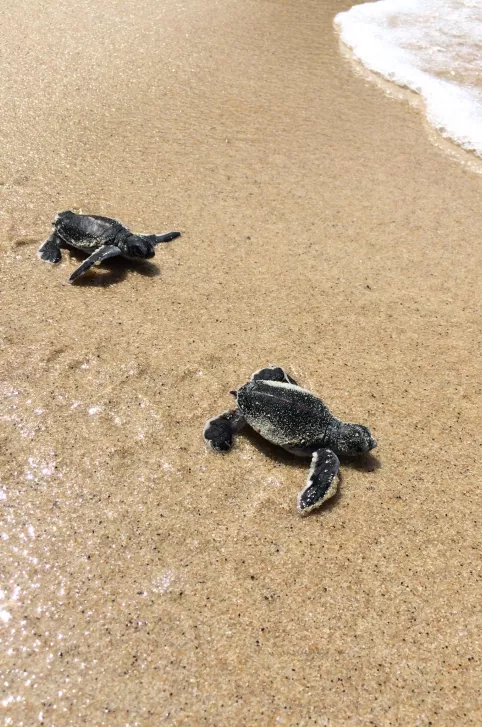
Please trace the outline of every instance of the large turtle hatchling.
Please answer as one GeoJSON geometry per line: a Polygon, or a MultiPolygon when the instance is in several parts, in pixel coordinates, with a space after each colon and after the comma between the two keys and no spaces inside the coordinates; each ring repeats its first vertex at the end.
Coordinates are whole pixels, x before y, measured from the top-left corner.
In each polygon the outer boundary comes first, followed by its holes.
{"type": "Polygon", "coordinates": [[[359,424],[345,423],[333,416],[322,400],[308,390],[301,388],[281,367],[271,366],[253,373],[249,382],[236,391],[230,392],[236,397],[237,408],[223,413],[207,422],[204,431],[204,438],[213,450],[224,453],[231,449],[234,435],[239,432],[244,425],[248,424],[264,438],[298,456],[310,456],[312,460],[306,485],[298,495],[298,511],[304,515],[316,508],[335,494],[338,485],[339,455],[353,456],[368,452],[377,444],[368,427],[359,424]]]}

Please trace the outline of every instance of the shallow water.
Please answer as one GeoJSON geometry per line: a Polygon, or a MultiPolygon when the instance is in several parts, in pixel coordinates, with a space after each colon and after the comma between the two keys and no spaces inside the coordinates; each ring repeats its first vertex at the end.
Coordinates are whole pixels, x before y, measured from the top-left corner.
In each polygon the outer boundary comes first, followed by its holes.
{"type": "Polygon", "coordinates": [[[464,148],[482,156],[482,3],[478,0],[383,0],[359,5],[335,16],[335,25],[339,30],[341,39],[367,68],[380,74],[385,78],[420,95],[424,101],[428,122],[445,137],[449,138],[464,148]]]}

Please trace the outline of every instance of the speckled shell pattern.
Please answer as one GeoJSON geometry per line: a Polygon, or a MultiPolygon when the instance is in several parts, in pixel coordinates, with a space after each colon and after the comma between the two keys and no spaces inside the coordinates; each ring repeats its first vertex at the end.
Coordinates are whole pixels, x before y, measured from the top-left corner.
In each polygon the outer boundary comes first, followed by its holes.
{"type": "Polygon", "coordinates": [[[334,419],[329,410],[321,400],[310,392],[292,384],[270,381],[257,380],[249,382],[238,390],[237,395],[238,407],[245,417],[248,424],[270,442],[283,447],[313,450],[323,445],[323,439],[328,425],[334,419]]]}
{"type": "Polygon", "coordinates": [[[54,227],[59,236],[68,244],[91,253],[103,245],[116,244],[121,234],[127,232],[126,228],[120,223],[114,220],[100,216],[93,216],[80,215],[70,212],[63,212],[58,215],[54,222],[54,227]]]}

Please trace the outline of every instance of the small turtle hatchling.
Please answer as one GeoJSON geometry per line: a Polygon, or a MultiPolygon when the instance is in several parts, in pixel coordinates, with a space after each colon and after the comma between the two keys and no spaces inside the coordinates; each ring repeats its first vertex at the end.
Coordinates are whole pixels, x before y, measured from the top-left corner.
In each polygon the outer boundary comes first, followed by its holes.
{"type": "Polygon", "coordinates": [[[329,409],[316,395],[300,387],[281,367],[271,366],[253,373],[249,382],[236,391],[230,393],[236,396],[237,408],[223,413],[207,422],[204,431],[204,439],[214,451],[225,452],[231,450],[234,435],[247,423],[264,438],[296,455],[313,457],[306,485],[298,495],[298,511],[303,515],[318,507],[335,494],[338,485],[339,455],[355,456],[375,448],[377,444],[368,427],[356,424],[344,423],[330,413],[329,409]]]}
{"type": "Polygon", "coordinates": [[[57,214],[53,222],[54,232],[40,247],[37,254],[40,259],[51,264],[58,264],[61,259],[61,248],[74,247],[90,255],[69,277],[68,282],[73,282],[92,267],[111,257],[120,256],[130,259],[146,259],[154,257],[157,243],[168,242],[180,236],[181,232],[170,232],[163,234],[155,234],[149,235],[133,233],[117,220],[101,216],[77,214],[70,211],[65,211],[57,214]]]}

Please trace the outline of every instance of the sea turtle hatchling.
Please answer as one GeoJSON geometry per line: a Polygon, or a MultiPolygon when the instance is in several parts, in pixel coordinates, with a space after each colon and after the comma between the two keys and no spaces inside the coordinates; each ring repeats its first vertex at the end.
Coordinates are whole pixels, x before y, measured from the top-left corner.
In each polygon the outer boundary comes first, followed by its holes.
{"type": "Polygon", "coordinates": [[[120,222],[114,219],[100,216],[79,214],[69,211],[64,211],[56,215],[53,224],[54,232],[40,247],[37,254],[40,259],[51,264],[58,264],[61,259],[61,248],[68,247],[74,247],[90,255],[69,277],[68,282],[72,283],[94,265],[99,264],[108,258],[120,255],[129,259],[148,259],[154,257],[157,243],[168,242],[180,236],[181,232],[170,232],[163,234],[134,234],[120,222]]]}
{"type": "Polygon", "coordinates": [[[345,423],[333,416],[326,405],[316,395],[301,387],[280,367],[270,366],[253,373],[249,382],[236,391],[231,392],[237,399],[237,408],[223,413],[207,422],[204,431],[204,439],[214,451],[225,452],[231,450],[234,435],[247,423],[267,440],[282,447],[295,455],[312,457],[311,466],[306,484],[298,496],[298,510],[303,516],[318,507],[335,494],[338,485],[339,455],[355,456],[375,448],[377,443],[367,426],[345,423]]]}

